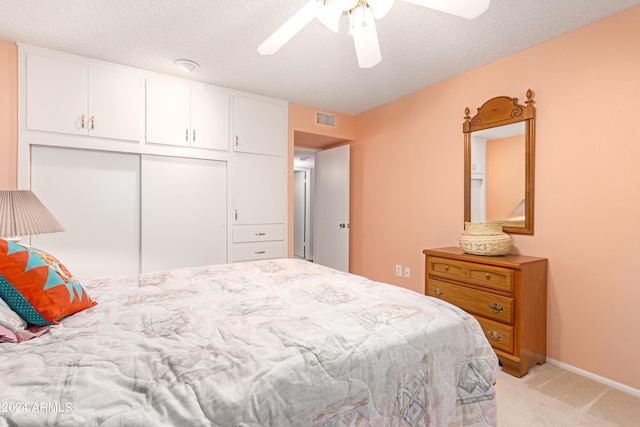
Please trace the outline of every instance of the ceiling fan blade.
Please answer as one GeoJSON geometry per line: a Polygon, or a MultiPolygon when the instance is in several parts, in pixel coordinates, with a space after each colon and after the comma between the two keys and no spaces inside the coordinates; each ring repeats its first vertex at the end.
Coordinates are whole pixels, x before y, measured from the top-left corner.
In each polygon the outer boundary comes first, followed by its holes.
{"type": "Polygon", "coordinates": [[[290,18],[268,38],[258,47],[258,52],[263,55],[269,55],[276,52],[287,42],[315,18],[319,8],[322,7],[322,3],[316,0],[311,0],[290,18]]]}
{"type": "Polygon", "coordinates": [[[433,9],[450,14],[470,19],[474,19],[488,9],[490,0],[405,0],[403,1],[433,9]]]}
{"type": "Polygon", "coordinates": [[[381,56],[374,15],[371,8],[365,3],[355,8],[349,12],[350,28],[349,33],[353,38],[357,57],[360,68],[371,68],[381,61],[381,56]]]}
{"type": "Polygon", "coordinates": [[[381,62],[381,54],[375,23],[365,31],[360,31],[352,33],[358,62],[360,68],[370,68],[381,62]]]}

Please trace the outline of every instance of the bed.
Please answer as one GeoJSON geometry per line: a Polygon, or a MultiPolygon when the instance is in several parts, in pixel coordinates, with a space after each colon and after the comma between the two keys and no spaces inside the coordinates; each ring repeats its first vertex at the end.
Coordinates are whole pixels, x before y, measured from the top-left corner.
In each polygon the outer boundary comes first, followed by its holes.
{"type": "Polygon", "coordinates": [[[0,343],[0,364],[3,371],[0,392],[0,426],[307,426],[496,426],[496,402],[494,386],[498,369],[497,359],[475,319],[452,305],[402,288],[377,282],[301,260],[279,259],[189,268],[148,274],[80,280],[83,293],[97,304],[66,317],[41,336],[18,343],[0,343]]]}

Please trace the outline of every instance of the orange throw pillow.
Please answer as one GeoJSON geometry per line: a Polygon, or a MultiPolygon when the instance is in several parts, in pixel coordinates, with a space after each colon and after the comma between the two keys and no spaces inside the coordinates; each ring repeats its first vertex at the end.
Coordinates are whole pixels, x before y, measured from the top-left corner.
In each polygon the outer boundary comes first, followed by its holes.
{"type": "Polygon", "coordinates": [[[41,326],[56,324],[65,317],[96,305],[76,278],[55,257],[41,250],[0,239],[0,297],[17,313],[30,324],[41,326]]]}

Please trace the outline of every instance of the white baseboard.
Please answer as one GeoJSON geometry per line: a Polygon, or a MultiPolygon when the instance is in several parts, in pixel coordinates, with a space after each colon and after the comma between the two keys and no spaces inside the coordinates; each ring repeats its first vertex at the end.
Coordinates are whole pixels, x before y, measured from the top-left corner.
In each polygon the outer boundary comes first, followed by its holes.
{"type": "Polygon", "coordinates": [[[552,365],[557,366],[570,372],[586,377],[615,389],[619,390],[632,395],[636,397],[640,397],[640,390],[611,380],[597,375],[592,373],[558,361],[547,357],[547,363],[552,365]]]}

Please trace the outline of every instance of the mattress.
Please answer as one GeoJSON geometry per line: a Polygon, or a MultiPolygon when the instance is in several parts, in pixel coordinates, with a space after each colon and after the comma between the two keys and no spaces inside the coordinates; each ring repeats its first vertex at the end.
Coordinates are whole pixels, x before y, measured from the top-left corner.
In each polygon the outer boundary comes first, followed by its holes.
{"type": "Polygon", "coordinates": [[[67,318],[40,337],[17,344],[0,344],[0,365],[3,371],[0,392],[0,426],[297,426],[496,426],[496,402],[494,386],[499,362],[475,319],[453,305],[408,290],[296,259],[280,259],[198,267],[140,275],[95,278],[81,281],[97,305],[67,318]]]}

